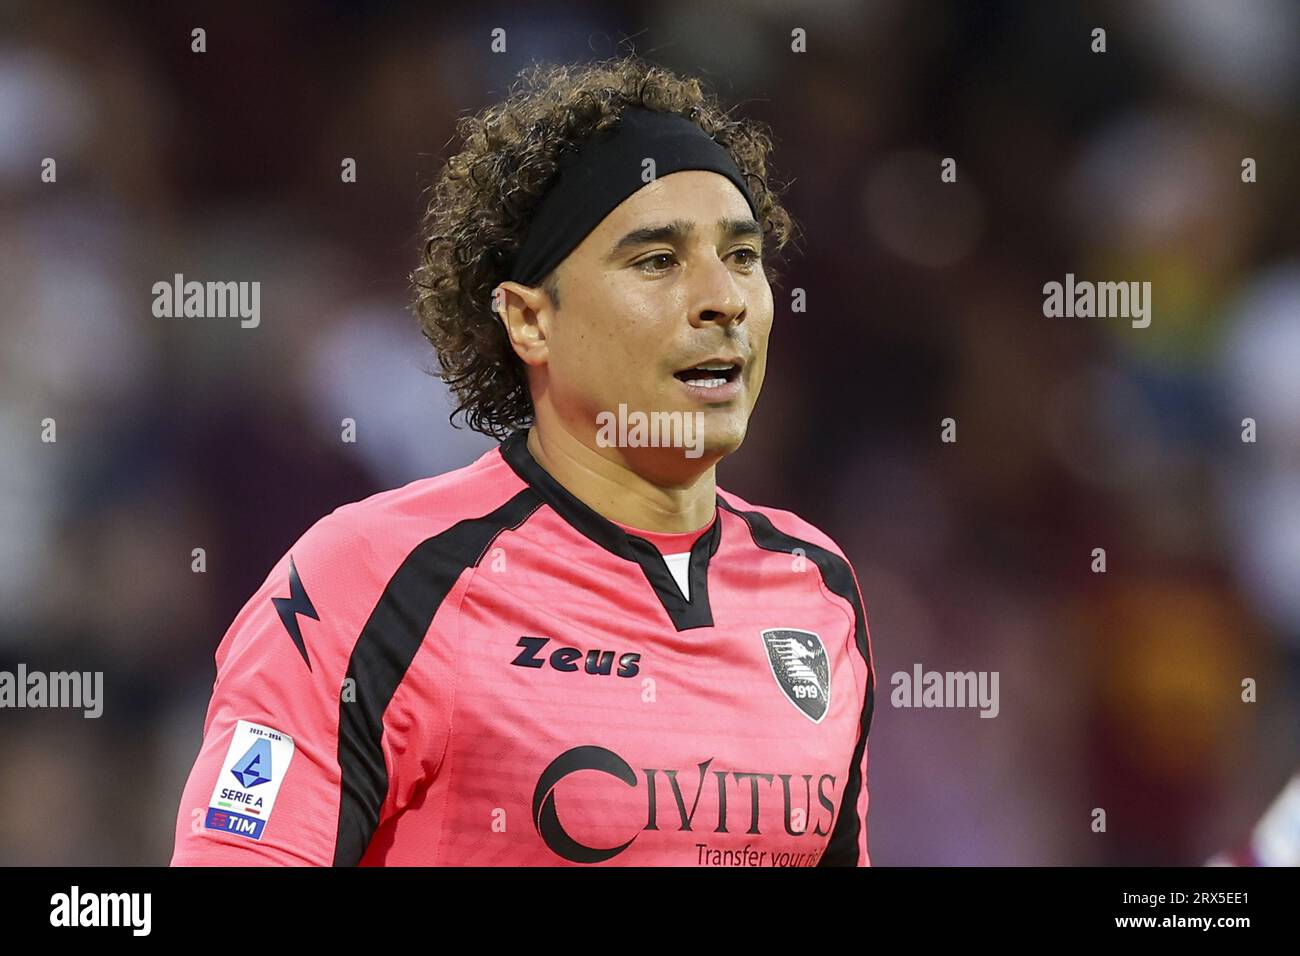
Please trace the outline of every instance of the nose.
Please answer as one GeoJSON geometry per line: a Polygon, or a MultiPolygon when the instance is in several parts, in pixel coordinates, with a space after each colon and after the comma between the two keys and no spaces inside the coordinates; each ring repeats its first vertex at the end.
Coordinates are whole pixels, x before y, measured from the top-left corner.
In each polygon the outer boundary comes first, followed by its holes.
{"type": "Polygon", "coordinates": [[[707,253],[699,258],[699,266],[694,270],[696,282],[690,315],[692,325],[698,327],[711,323],[726,327],[743,322],[747,314],[745,297],[730,268],[714,253],[707,253]]]}

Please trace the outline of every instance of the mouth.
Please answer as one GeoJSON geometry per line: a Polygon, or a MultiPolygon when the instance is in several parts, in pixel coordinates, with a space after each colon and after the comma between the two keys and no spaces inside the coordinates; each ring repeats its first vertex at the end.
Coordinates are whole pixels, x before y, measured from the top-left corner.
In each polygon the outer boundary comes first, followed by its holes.
{"type": "Polygon", "coordinates": [[[743,359],[724,357],[715,357],[674,373],[675,377],[683,384],[685,392],[692,400],[708,405],[724,404],[738,397],[743,387],[741,376],[744,366],[743,359]]]}
{"type": "Polygon", "coordinates": [[[692,387],[704,389],[719,389],[738,380],[744,364],[738,359],[718,358],[708,360],[686,369],[673,373],[676,378],[692,387]]]}

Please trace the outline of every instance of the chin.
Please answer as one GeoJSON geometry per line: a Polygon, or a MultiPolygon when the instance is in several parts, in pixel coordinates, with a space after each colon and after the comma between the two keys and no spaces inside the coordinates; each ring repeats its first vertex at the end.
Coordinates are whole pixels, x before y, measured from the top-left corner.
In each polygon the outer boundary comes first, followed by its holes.
{"type": "Polygon", "coordinates": [[[747,432],[747,421],[727,420],[711,424],[706,417],[703,446],[704,455],[710,457],[718,457],[730,454],[737,450],[743,442],[747,432]]]}

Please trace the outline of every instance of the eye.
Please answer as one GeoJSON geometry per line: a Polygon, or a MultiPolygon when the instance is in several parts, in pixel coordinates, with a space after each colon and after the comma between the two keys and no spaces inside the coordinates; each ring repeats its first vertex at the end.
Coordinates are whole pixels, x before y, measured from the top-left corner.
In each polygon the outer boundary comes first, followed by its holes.
{"type": "Polygon", "coordinates": [[[761,259],[761,254],[751,248],[743,247],[735,251],[734,255],[744,257],[739,260],[743,266],[751,267],[761,259]]]}
{"type": "Polygon", "coordinates": [[[675,257],[673,253],[665,252],[655,254],[644,259],[635,264],[638,269],[649,273],[664,272],[667,268],[648,268],[649,264],[662,260],[675,261],[675,257]]]}

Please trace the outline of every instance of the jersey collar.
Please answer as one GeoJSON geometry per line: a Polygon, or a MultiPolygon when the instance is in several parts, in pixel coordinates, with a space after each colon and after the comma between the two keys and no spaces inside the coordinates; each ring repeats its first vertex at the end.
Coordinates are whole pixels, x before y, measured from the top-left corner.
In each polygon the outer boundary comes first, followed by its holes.
{"type": "Polygon", "coordinates": [[[692,546],[689,564],[690,601],[682,595],[659,550],[649,541],[625,530],[592,509],[566,489],[538,463],[527,446],[527,429],[518,429],[500,444],[501,456],[518,476],[523,480],[564,520],[586,538],[618,557],[638,564],[677,631],[713,626],[708,590],[708,564],[720,544],[721,523],[716,500],[713,523],[692,546]]]}

